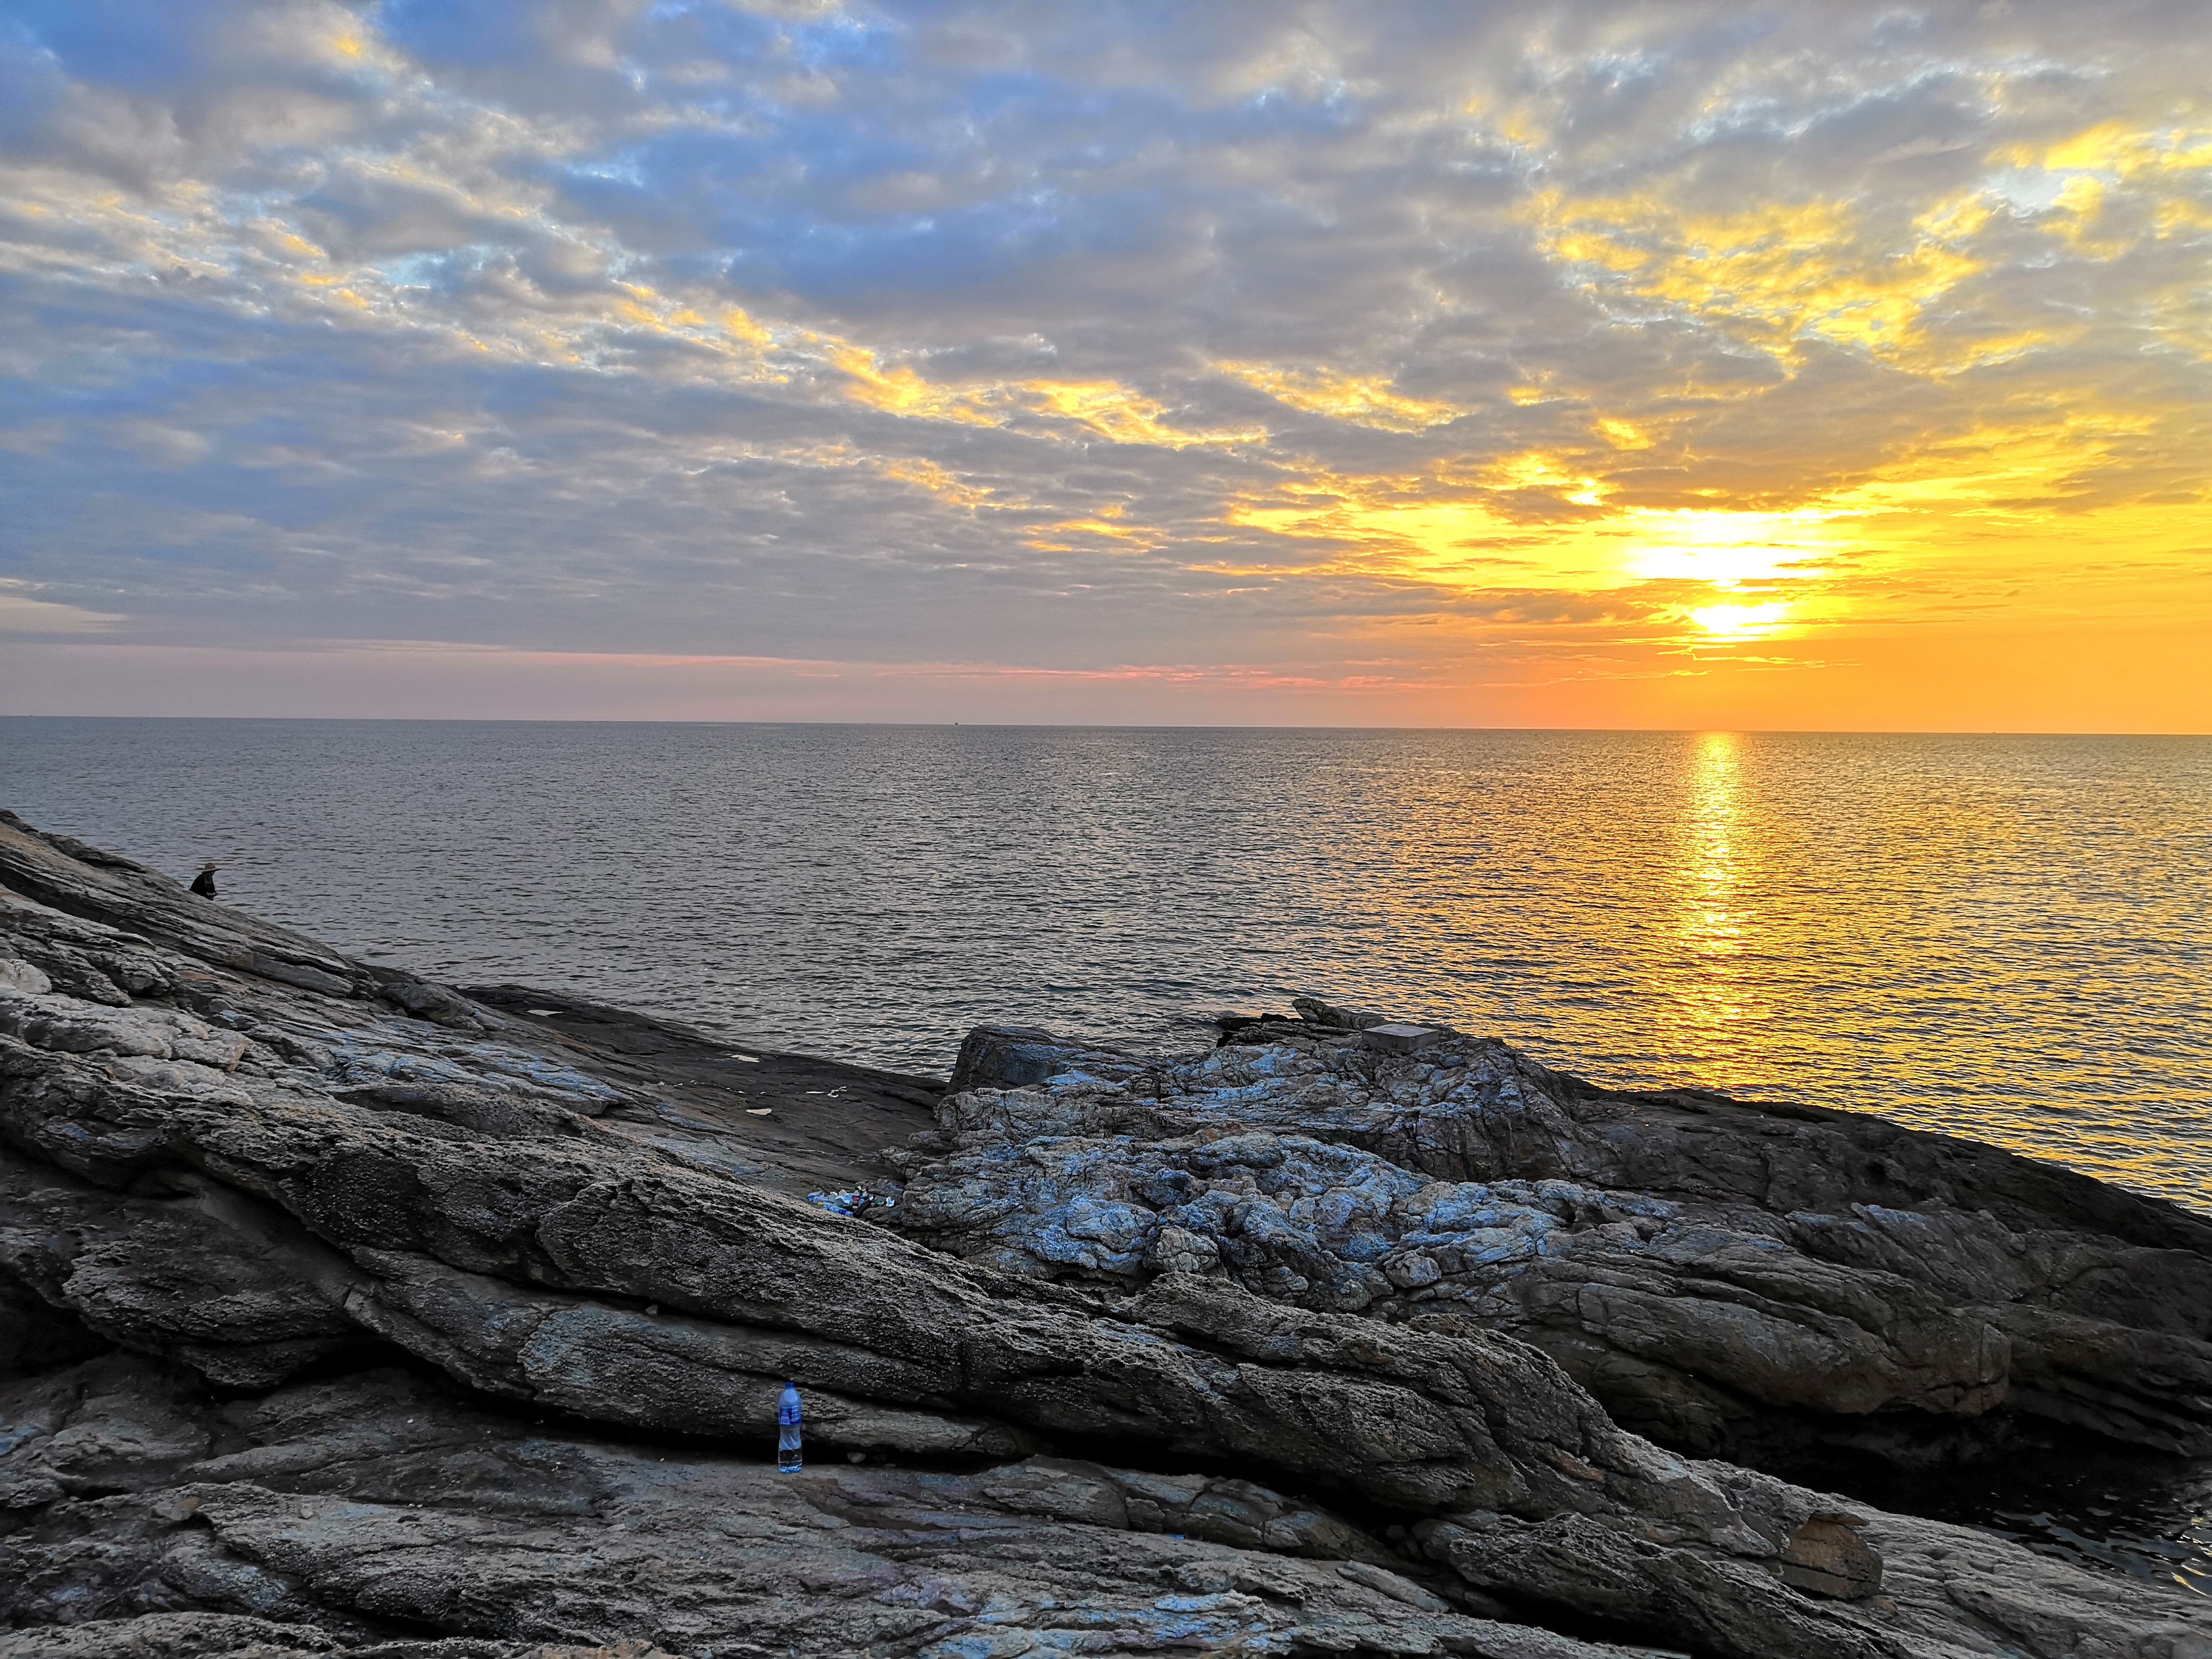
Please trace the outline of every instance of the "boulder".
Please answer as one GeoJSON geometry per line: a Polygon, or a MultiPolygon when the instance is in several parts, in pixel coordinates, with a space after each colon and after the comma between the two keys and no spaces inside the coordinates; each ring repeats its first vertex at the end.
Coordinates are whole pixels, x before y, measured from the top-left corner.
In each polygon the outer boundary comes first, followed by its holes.
{"type": "Polygon", "coordinates": [[[1497,1041],[1450,1035],[1411,1054],[1288,1034],[1240,1040],[1199,1057],[1112,1066],[1078,1044],[1058,1071],[1041,1036],[1025,1037],[1019,1080],[982,1064],[939,1108],[944,1145],[910,1154],[896,1226],[939,1249],[1006,1272],[1061,1284],[1136,1290],[1165,1270],[1210,1273],[1274,1300],[1445,1334],[1507,1333],[1541,1347],[1628,1426],[1681,1450],[1781,1462],[1831,1447],[1920,1463],[2062,1431],[2187,1455],[2212,1451],[2212,1221],[2024,1158],[1847,1113],[1695,1094],[1609,1091],[1540,1066],[1497,1041]]]}

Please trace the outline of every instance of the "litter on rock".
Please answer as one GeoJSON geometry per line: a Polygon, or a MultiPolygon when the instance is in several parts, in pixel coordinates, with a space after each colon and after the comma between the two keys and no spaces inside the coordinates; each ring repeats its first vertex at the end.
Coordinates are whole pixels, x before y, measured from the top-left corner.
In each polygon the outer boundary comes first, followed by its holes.
{"type": "Polygon", "coordinates": [[[833,1192],[813,1192],[807,1195],[810,1202],[827,1212],[855,1219],[868,1211],[892,1207],[896,1202],[895,1198],[876,1194],[863,1188],[853,1188],[833,1192]]]}

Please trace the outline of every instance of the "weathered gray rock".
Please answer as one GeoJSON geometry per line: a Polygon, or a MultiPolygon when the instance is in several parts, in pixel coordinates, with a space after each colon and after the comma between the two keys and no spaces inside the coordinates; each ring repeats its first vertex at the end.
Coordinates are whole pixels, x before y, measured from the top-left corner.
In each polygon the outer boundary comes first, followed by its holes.
{"type": "MultiPolygon", "coordinates": [[[[1803,1651],[1804,1609],[1822,1605],[1754,1568],[1565,1516],[1539,1523],[1481,1516],[1425,1523],[1411,1554],[1248,1480],[1160,1474],[1059,1458],[958,1473],[838,1463],[790,1479],[763,1462],[666,1444],[627,1444],[478,1407],[430,1379],[378,1369],[218,1404],[161,1364],[119,1354],[0,1389],[14,1443],[0,1462],[13,1523],[0,1538],[0,1608],[18,1629],[0,1645],[9,1656],[284,1652],[493,1659],[627,1643],[676,1656],[1137,1652],[1467,1654],[1500,1659],[1602,1659],[1618,1650],[1485,1616],[1468,1581],[1540,1579],[1557,1601],[1639,1626],[1698,1632],[1699,1646],[1728,1652],[1803,1651]]],[[[1844,1608],[1820,1631],[1833,1653],[2195,1655],[2203,1639],[2124,1583],[2107,1585],[1963,1529],[1887,1519],[1877,1541],[1913,1578],[1914,1603],[1875,1620],[1844,1608]],[[1934,1608],[1948,1627],[1922,1634],[1934,1608]]]]}
{"type": "Polygon", "coordinates": [[[235,1614],[170,1613],[42,1627],[0,1638],[0,1653],[10,1659],[683,1659],[645,1640],[626,1640],[611,1644],[520,1643],[471,1638],[402,1638],[358,1644],[338,1640],[319,1628],[235,1614]]]}
{"type": "Polygon", "coordinates": [[[39,835],[12,813],[0,811],[0,836],[5,837],[5,884],[15,896],[34,902],[46,914],[20,912],[8,918],[15,953],[45,969],[66,990],[72,980],[83,982],[92,1000],[108,1001],[172,988],[158,945],[170,946],[191,957],[276,982],[331,995],[356,995],[374,982],[370,970],[301,935],[190,893],[185,886],[130,860],[64,836],[39,835]]]}
{"type": "MultiPolygon", "coordinates": [[[[14,1620],[64,1632],[94,1619],[113,1648],[72,1646],[65,1634],[0,1642],[0,1653],[126,1653],[127,1623],[187,1602],[237,1622],[202,1633],[314,1652],[380,1653],[401,1629],[501,1638],[485,1654],[536,1654],[538,1644],[648,1644],[677,1655],[1124,1652],[1179,1647],[1212,1651],[1491,1654],[1497,1659],[1597,1659],[1611,1650],[1466,1614],[1428,1586],[1453,1584],[1434,1565],[1403,1559],[1345,1523],[1245,1480],[1164,1476],[1048,1458],[960,1474],[837,1463],[787,1478],[765,1463],[663,1446],[626,1446],[477,1409],[417,1377],[378,1370],[218,1407],[156,1364],[117,1357],[13,1388],[0,1407],[22,1438],[0,1462],[0,1482],[56,1494],[0,1542],[0,1605],[14,1620]]],[[[155,1623],[139,1651],[193,1650],[155,1623]]]]}
{"type": "MultiPolygon", "coordinates": [[[[1356,1266],[1405,1298],[1464,1274],[1473,1233],[1584,1225],[1557,1175],[1481,1202],[1520,1206],[1502,1226],[1453,1210],[1464,1175],[1416,1214],[1407,1164],[1352,1138],[1243,1130],[1189,1099],[1198,1072],[1096,1054],[1027,1090],[958,1097],[939,1132],[1012,1166],[1040,1136],[1180,1141],[1158,1202],[1124,1200],[1061,1234],[1129,1255],[1115,1228],[1180,1206],[1188,1224],[1136,1275],[1088,1266],[1089,1285],[1000,1270],[795,1197],[827,1143],[762,1138],[741,1107],[447,990],[371,971],[185,895],[172,882],[0,824],[0,954],[38,969],[0,992],[0,1277],[40,1329],[18,1345],[0,1474],[0,1577],[17,1627],[100,1626],[119,1644],[293,1642],[298,1651],[375,1651],[434,1632],[507,1659],[521,1643],[655,1642],[676,1654],[1223,1651],[1591,1654],[1544,1623],[1588,1624],[1723,1656],[2200,1655],[2212,1621],[2179,1594],[2133,1592],[1959,1529],[1885,1516],[1744,1469],[1684,1460],[1626,1431],[1540,1351],[1482,1322],[1373,1318],[1356,1266]],[[1364,1189],[1378,1257],[1300,1243],[1243,1262],[1243,1240],[1320,1239],[1273,1169],[1364,1189]],[[785,1377],[806,1395],[810,1446],[868,1460],[786,1481],[757,1462],[785,1377]],[[64,950],[149,963],[118,1001],[68,991],[64,950]],[[1237,1170],[1244,1218],[1173,1180],[1237,1170]],[[1944,1565],[1968,1549],[1991,1565],[1966,1577],[1944,1565]],[[441,1382],[374,1369],[401,1356],[441,1382]],[[1303,1290],[1267,1274],[1304,1261],[1303,1290]]],[[[1310,1050],[1256,1050],[1216,1081],[1263,1115],[1326,1091],[1310,1050]]],[[[1033,1065],[1042,1037],[1021,1033],[971,1063],[1033,1065]]],[[[991,1214],[1019,1228],[1034,1194],[1006,1181],[991,1214]]],[[[1923,1364],[1954,1364],[1932,1325],[1923,1364]]]]}
{"type": "MultiPolygon", "coordinates": [[[[1137,1287],[1164,1271],[1217,1274],[1267,1297],[1443,1332],[1507,1331],[1543,1347],[1626,1425],[1686,1450],[1758,1455],[1765,1441],[1823,1436],[1907,1457],[1932,1455],[1988,1418],[2055,1423],[2129,1443],[2192,1454],[2212,1449],[2212,1222],[2027,1159],[1846,1114],[1686,1095],[1611,1093],[1543,1068],[1494,1041],[1455,1038],[1414,1055],[1370,1053],[1357,1032],[1274,1023],[1269,1042],[1231,1044],[1189,1061],[1111,1064],[1073,1044],[1056,1073],[1041,1034],[1022,1036],[1018,1086],[994,1086],[987,1065],[970,1066],[975,1086],[945,1101],[938,1148],[914,1153],[896,1224],[939,1248],[1008,1271],[1067,1283],[1137,1287]]],[[[979,1063],[1003,1047],[980,1036],[968,1044],[979,1063]]]]}

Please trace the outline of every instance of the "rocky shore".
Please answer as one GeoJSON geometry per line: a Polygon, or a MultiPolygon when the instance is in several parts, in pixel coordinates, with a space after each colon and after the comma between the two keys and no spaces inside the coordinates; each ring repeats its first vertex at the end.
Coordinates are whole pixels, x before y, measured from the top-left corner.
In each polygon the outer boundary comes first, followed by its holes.
{"type": "Polygon", "coordinates": [[[514,1659],[529,1656],[1363,1654],[1582,1659],[1621,1654],[2208,1659],[2212,1606],[2190,1593],[2044,1559],[1980,1531],[1882,1510],[1784,1477],[1822,1456],[1932,1465],[2083,1438],[2178,1455],[2212,1449],[2212,1223],[2053,1168],[1850,1113],[1593,1088],[1491,1041],[1439,1031],[1394,1039],[1342,1007],[1224,1021],[1222,1047],[1173,1061],[1106,1053],[1018,1028],[971,1033],[951,1085],[751,1050],[549,990],[449,988],[352,960],[130,863],[0,816],[0,1655],[514,1659]],[[808,1472],[781,1475],[769,1456],[784,1379],[805,1395],[808,1472]]]}

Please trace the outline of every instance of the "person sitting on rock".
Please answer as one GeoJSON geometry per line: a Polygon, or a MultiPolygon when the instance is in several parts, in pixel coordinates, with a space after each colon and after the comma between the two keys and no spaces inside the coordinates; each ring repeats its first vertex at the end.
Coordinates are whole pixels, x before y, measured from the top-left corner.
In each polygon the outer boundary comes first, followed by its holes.
{"type": "Polygon", "coordinates": [[[220,866],[213,861],[205,862],[190,885],[189,890],[195,895],[210,900],[216,899],[218,894],[214,873],[220,866]]]}

